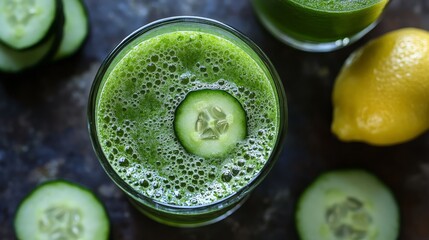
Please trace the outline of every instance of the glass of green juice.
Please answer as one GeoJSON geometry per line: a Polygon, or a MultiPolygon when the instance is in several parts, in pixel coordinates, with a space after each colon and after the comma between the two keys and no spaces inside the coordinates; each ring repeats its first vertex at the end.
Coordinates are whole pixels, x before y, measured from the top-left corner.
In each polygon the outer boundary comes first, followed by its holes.
{"type": "Polygon", "coordinates": [[[168,225],[184,227],[201,226],[219,221],[234,212],[247,198],[252,190],[265,178],[279,156],[285,135],[287,120],[286,96],[280,79],[273,66],[263,52],[250,40],[236,30],[218,21],[197,17],[173,17],[153,22],[137,30],[120,43],[103,62],[95,78],[90,93],[88,111],[88,124],[93,147],[101,164],[114,183],[125,192],[134,206],[150,218],[168,225]]]}
{"type": "Polygon", "coordinates": [[[254,10],[264,26],[277,38],[281,41],[295,48],[306,51],[313,52],[326,52],[335,50],[346,46],[358,40],[375,27],[379,20],[382,13],[389,1],[390,0],[252,0],[254,10]]]}

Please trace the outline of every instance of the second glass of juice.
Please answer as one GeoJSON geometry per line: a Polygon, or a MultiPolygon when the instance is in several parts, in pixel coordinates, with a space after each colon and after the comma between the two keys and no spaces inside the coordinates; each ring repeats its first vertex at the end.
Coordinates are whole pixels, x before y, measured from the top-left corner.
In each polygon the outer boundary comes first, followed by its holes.
{"type": "Polygon", "coordinates": [[[278,157],[285,134],[287,111],[285,94],[280,80],[273,66],[259,48],[239,32],[217,21],[195,17],[174,17],[152,23],[131,34],[112,52],[101,66],[91,89],[88,112],[89,129],[94,149],[104,169],[111,178],[128,196],[133,204],[143,213],[155,220],[168,225],[189,227],[205,225],[221,220],[237,209],[270,170],[278,157]]]}
{"type": "Polygon", "coordinates": [[[295,48],[306,51],[315,52],[326,52],[341,48],[350,44],[358,40],[376,26],[385,7],[389,0],[293,0],[251,0],[256,13],[263,24],[273,35],[283,42],[295,48]]]}

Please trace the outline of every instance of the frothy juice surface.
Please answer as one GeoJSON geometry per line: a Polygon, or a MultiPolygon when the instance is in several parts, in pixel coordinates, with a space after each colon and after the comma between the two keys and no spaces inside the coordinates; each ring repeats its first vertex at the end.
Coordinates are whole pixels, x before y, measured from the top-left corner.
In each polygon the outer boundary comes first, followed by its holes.
{"type": "Polygon", "coordinates": [[[377,3],[381,1],[379,0],[291,0],[289,1],[294,2],[301,5],[309,8],[318,9],[322,11],[352,11],[368,7],[377,3]]]}
{"type": "Polygon", "coordinates": [[[319,42],[324,42],[333,41],[353,36],[361,31],[376,21],[381,14],[388,0],[252,0],[255,8],[259,16],[265,24],[276,31],[281,32],[295,39],[299,40],[319,42]]]}
{"type": "Polygon", "coordinates": [[[160,202],[180,206],[193,206],[209,204],[229,196],[245,186],[256,176],[266,163],[275,145],[279,129],[279,110],[277,94],[272,80],[260,66],[255,59],[235,43],[211,33],[191,30],[167,32],[144,40],[130,49],[127,54],[121,56],[105,78],[105,82],[98,99],[96,110],[96,124],[102,149],[110,164],[120,177],[141,194],[160,202]],[[201,157],[188,152],[177,138],[174,128],[175,110],[190,92],[203,89],[216,89],[225,91],[238,100],[246,114],[247,123],[246,137],[238,142],[228,153],[220,157],[201,157]]]}

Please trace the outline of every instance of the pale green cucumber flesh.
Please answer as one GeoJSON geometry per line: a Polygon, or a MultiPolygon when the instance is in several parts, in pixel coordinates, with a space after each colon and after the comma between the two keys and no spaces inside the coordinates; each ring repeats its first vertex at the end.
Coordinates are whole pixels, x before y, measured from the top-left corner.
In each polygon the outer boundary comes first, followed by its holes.
{"type": "Polygon", "coordinates": [[[57,18],[58,4],[59,0],[9,0],[5,1],[0,1],[0,27],[0,41],[11,48],[19,50],[29,48],[43,41],[50,32],[57,18]]]}
{"type": "Polygon", "coordinates": [[[396,240],[398,235],[399,227],[399,214],[398,207],[393,196],[386,186],[374,176],[363,170],[346,170],[342,171],[334,171],[323,174],[312,184],[307,188],[298,201],[298,205],[296,213],[296,224],[301,240],[396,240]]]}
{"type": "Polygon", "coordinates": [[[72,239],[89,240],[100,239],[98,240],[108,239],[109,233],[109,219],[103,206],[95,195],[89,190],[79,185],[65,181],[59,180],[45,183],[39,186],[35,189],[22,201],[17,210],[14,221],[14,225],[17,238],[21,240],[33,239],[38,240],[63,239],[72,239]]]}
{"type": "Polygon", "coordinates": [[[58,36],[52,35],[49,39],[36,47],[30,49],[24,50],[19,51],[0,44],[0,72],[13,73],[17,73],[37,65],[47,58],[51,54],[52,50],[58,46],[58,36]]]}
{"type": "Polygon", "coordinates": [[[67,57],[75,53],[82,45],[88,34],[89,30],[89,23],[88,14],[85,6],[82,0],[62,0],[65,18],[64,28],[63,32],[63,36],[58,50],[53,59],[59,59],[67,57]]]}
{"type": "Polygon", "coordinates": [[[220,90],[207,89],[190,92],[180,104],[175,112],[174,127],[176,135],[179,141],[186,150],[191,153],[203,157],[221,157],[227,154],[238,142],[246,137],[247,132],[246,115],[245,111],[239,101],[227,92],[220,90]]]}

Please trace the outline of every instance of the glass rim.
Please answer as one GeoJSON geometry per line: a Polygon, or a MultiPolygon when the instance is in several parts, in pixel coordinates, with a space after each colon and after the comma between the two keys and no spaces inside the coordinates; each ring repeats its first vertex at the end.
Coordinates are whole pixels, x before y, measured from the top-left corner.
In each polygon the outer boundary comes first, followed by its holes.
{"type": "Polygon", "coordinates": [[[143,26],[131,33],[114,48],[103,61],[95,77],[90,90],[87,108],[87,125],[93,149],[99,161],[107,174],[119,188],[138,202],[151,207],[168,212],[184,212],[188,211],[199,212],[205,212],[222,204],[231,205],[240,200],[256,187],[265,177],[269,172],[278,158],[281,152],[285,138],[288,121],[287,120],[287,104],[285,91],[282,84],[279,76],[273,65],[268,58],[254,42],[237,30],[219,21],[208,18],[193,16],[175,16],[157,20],[143,26]],[[172,24],[183,24],[197,24],[223,30],[242,42],[259,57],[272,79],[276,93],[279,106],[279,127],[275,144],[270,155],[262,168],[247,183],[237,191],[219,200],[206,204],[192,206],[176,205],[158,201],[141,193],[136,190],[119,176],[110,164],[105,155],[98,138],[96,119],[96,114],[98,95],[99,90],[103,87],[103,79],[110,65],[128,44],[142,35],[147,33],[154,29],[172,24]]]}

